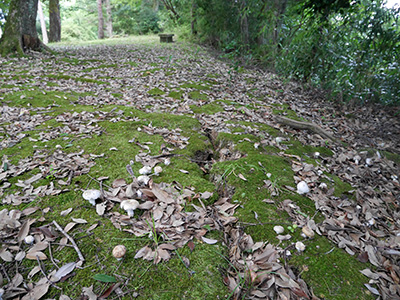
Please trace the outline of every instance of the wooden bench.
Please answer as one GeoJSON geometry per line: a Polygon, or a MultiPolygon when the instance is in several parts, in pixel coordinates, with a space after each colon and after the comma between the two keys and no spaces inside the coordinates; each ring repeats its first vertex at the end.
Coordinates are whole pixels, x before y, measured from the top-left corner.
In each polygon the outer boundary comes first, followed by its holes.
{"type": "Polygon", "coordinates": [[[171,43],[173,42],[173,38],[174,34],[159,34],[160,40],[161,43],[165,42],[166,43],[171,43]]]}

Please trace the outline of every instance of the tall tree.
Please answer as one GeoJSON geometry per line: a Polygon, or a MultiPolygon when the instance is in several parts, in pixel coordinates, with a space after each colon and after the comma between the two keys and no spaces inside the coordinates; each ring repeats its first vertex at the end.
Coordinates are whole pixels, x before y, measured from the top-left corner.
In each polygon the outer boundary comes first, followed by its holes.
{"type": "Polygon", "coordinates": [[[9,12],[5,26],[4,33],[0,40],[0,55],[6,55],[13,52],[17,52],[21,55],[23,55],[25,50],[30,49],[39,51],[45,49],[49,50],[39,39],[36,29],[36,21],[38,5],[38,0],[11,0],[9,10],[9,12]]]}
{"type": "Polygon", "coordinates": [[[49,27],[50,25],[49,36],[49,41],[52,42],[59,42],[61,39],[61,24],[60,7],[59,0],[50,0],[49,3],[49,16],[50,22],[49,27]]]}
{"type": "Polygon", "coordinates": [[[48,39],[47,32],[46,24],[44,18],[43,10],[42,5],[40,0],[38,2],[38,12],[41,26],[42,36],[43,41],[46,45],[48,43],[48,39]]]}
{"type": "Polygon", "coordinates": [[[104,20],[102,6],[102,0],[97,0],[98,19],[98,37],[99,39],[103,39],[104,37],[104,20]]]}
{"type": "Polygon", "coordinates": [[[112,37],[113,33],[112,20],[112,16],[111,5],[110,0],[105,0],[106,6],[106,28],[107,34],[109,38],[112,37]]]}

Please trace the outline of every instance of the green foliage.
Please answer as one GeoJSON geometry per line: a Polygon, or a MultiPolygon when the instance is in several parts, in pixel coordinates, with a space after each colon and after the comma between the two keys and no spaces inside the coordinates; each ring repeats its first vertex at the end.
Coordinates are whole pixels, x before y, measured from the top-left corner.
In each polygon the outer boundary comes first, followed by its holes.
{"type": "MultiPolygon", "coordinates": [[[[389,9],[383,6],[381,0],[363,0],[351,2],[347,0],[325,1],[306,0],[302,1],[284,1],[277,3],[263,2],[254,0],[240,1],[194,0],[194,19],[187,8],[180,7],[188,1],[176,1],[181,17],[179,26],[194,24],[197,34],[197,38],[200,42],[210,44],[224,51],[224,57],[238,61],[257,59],[283,76],[305,82],[329,91],[332,99],[339,101],[362,104],[369,102],[378,102],[382,104],[400,104],[400,69],[398,65],[400,53],[400,39],[399,24],[400,9],[389,9]]],[[[237,62],[234,68],[239,67],[237,62]]]]}
{"type": "Polygon", "coordinates": [[[285,33],[281,40],[282,50],[278,55],[275,66],[277,71],[295,78],[310,82],[331,91],[332,96],[342,101],[353,101],[361,104],[367,102],[379,102],[385,104],[400,104],[400,74],[398,67],[400,49],[400,37],[398,28],[399,16],[392,11],[382,7],[379,2],[362,1],[345,14],[333,14],[327,22],[321,22],[310,15],[312,10],[305,12],[301,19],[285,18],[285,33]],[[306,25],[300,25],[302,21],[306,25]]]}
{"type": "Polygon", "coordinates": [[[117,282],[116,278],[105,274],[95,274],[93,277],[93,279],[103,282],[108,283],[113,282],[117,282]]]}
{"type": "Polygon", "coordinates": [[[66,3],[61,2],[61,19],[62,17],[61,36],[62,40],[66,41],[81,40],[92,40],[97,38],[97,10],[95,1],[83,0],[77,0],[74,5],[66,3]]]}
{"type": "Polygon", "coordinates": [[[157,33],[161,31],[159,23],[159,18],[158,14],[148,2],[144,1],[135,1],[123,0],[118,2],[114,7],[113,14],[113,21],[114,19],[113,28],[117,34],[138,34],[157,33]]]}

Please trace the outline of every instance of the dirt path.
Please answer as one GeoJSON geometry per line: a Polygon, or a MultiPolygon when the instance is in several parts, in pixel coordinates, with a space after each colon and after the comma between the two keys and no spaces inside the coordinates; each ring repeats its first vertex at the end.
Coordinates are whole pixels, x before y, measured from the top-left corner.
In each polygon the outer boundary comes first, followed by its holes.
{"type": "Polygon", "coordinates": [[[39,299],[48,292],[54,299],[95,299],[102,294],[111,299],[130,299],[136,297],[159,299],[215,299],[219,298],[278,299],[372,299],[379,294],[384,299],[397,299],[399,295],[398,239],[399,151],[400,125],[395,111],[360,108],[346,111],[333,107],[316,94],[293,83],[284,84],[274,75],[259,69],[238,69],[216,58],[200,46],[176,43],[160,45],[153,37],[139,43],[83,46],[57,46],[58,55],[50,56],[34,53],[30,58],[2,60],[0,149],[2,162],[0,195],[5,209],[0,212],[1,249],[3,286],[8,296],[15,294],[33,294],[39,299]],[[52,226],[53,219],[61,224],[66,232],[71,231],[87,261],[77,258],[73,247],[64,249],[69,240],[52,226]],[[119,206],[120,201],[137,198],[142,203],[134,218],[129,218],[119,206]],[[89,188],[102,190],[102,202],[93,207],[82,200],[81,193],[89,188]],[[118,242],[126,245],[130,254],[120,265],[113,260],[110,251],[118,242]],[[150,183],[138,180],[142,167],[163,166],[160,174],[151,173],[150,183]],[[286,125],[275,115],[280,115],[310,124],[309,131],[286,125]],[[63,265],[69,265],[68,272],[62,269],[65,283],[50,277],[63,265]],[[27,235],[33,235],[40,248],[21,243],[27,235]],[[51,248],[57,245],[66,254],[53,260],[51,248]],[[95,274],[112,275],[116,283],[107,285],[105,277],[91,278],[95,274]],[[28,274],[34,265],[37,272],[28,274]],[[332,134],[339,142],[329,139],[332,134]]]}

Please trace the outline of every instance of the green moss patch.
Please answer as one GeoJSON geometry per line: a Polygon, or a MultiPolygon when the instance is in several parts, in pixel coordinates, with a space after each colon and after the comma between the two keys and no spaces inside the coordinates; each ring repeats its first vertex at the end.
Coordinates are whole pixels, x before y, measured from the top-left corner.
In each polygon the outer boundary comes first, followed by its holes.
{"type": "Polygon", "coordinates": [[[165,92],[158,88],[154,88],[148,91],[148,93],[149,95],[154,96],[160,96],[165,94],[165,92]]]}

